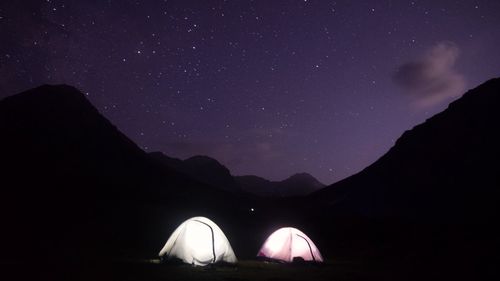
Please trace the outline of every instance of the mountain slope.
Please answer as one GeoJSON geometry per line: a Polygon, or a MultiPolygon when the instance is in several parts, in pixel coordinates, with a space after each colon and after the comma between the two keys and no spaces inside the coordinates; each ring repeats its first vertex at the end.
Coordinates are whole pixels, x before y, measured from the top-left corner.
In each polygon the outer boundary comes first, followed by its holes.
{"type": "Polygon", "coordinates": [[[52,86],[46,85],[0,100],[0,174],[0,217],[2,221],[1,246],[3,250],[0,256],[10,259],[32,253],[41,257],[48,255],[76,257],[114,255],[131,255],[138,250],[154,254],[167,235],[169,226],[181,217],[200,214],[229,213],[227,219],[247,213],[246,199],[229,195],[228,193],[210,188],[153,160],[97,111],[81,92],[67,85],[52,86]],[[213,200],[205,200],[210,195],[213,200]]]}
{"type": "Polygon", "coordinates": [[[232,192],[244,192],[264,197],[276,197],[299,196],[305,195],[321,189],[325,186],[312,176],[306,173],[298,173],[282,181],[272,181],[256,176],[251,175],[243,176],[232,176],[227,168],[216,160],[206,156],[194,156],[185,160],[178,159],[167,156],[160,152],[152,152],[149,155],[158,162],[178,172],[188,176],[202,183],[224,190],[232,192]]]}
{"type": "Polygon", "coordinates": [[[474,89],[469,91],[461,98],[451,103],[447,109],[403,134],[389,151],[377,161],[359,173],[313,194],[310,199],[319,204],[331,214],[349,213],[375,217],[406,217],[418,219],[447,220],[480,220],[499,216],[500,188],[500,110],[500,79],[492,79],[474,89]]]}
{"type": "Polygon", "coordinates": [[[284,180],[276,183],[277,187],[281,196],[299,196],[308,194],[313,192],[319,190],[325,186],[325,185],[320,182],[315,178],[311,175],[307,173],[299,173],[295,174],[284,180]]]}
{"type": "Polygon", "coordinates": [[[235,180],[237,181],[241,188],[243,190],[247,192],[255,194],[260,196],[267,197],[277,196],[275,189],[275,185],[274,182],[268,180],[257,176],[251,175],[247,175],[245,176],[235,176],[235,180]]]}
{"type": "Polygon", "coordinates": [[[280,197],[295,196],[301,196],[309,194],[322,188],[325,186],[310,174],[304,173],[297,173],[282,181],[271,181],[255,176],[236,176],[235,179],[240,185],[242,189],[248,192],[262,196],[280,197]]]}
{"type": "MultiPolygon", "coordinates": [[[[94,183],[84,187],[85,192],[113,192],[113,196],[135,191],[131,188],[144,184],[144,178],[154,177],[159,167],[151,162],[148,155],[122,133],[95,109],[85,96],[76,89],[67,85],[53,86],[46,85],[3,99],[0,103],[0,129],[4,134],[0,141],[0,150],[2,154],[2,169],[10,172],[5,174],[18,182],[30,182],[34,179],[21,176],[13,177],[12,174],[30,172],[43,179],[68,181],[78,186],[83,185],[80,181],[86,181],[94,183]],[[105,190],[94,190],[95,185],[108,184],[105,190]]],[[[167,170],[166,175],[178,178],[173,171],[167,170]]],[[[44,193],[58,185],[47,185],[44,193]]],[[[64,192],[65,188],[56,192],[64,192]]]]}
{"type": "Polygon", "coordinates": [[[215,159],[205,156],[193,156],[183,161],[179,159],[169,157],[160,152],[154,152],[149,154],[153,158],[157,160],[157,161],[178,172],[189,176],[194,179],[200,182],[226,191],[235,192],[241,191],[239,186],[231,175],[229,170],[215,159]]]}

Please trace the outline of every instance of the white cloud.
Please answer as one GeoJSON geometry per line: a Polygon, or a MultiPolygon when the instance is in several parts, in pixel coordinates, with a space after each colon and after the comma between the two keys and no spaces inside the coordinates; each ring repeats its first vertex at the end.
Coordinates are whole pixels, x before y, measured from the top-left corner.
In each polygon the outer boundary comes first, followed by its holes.
{"type": "Polygon", "coordinates": [[[460,96],[465,91],[465,80],[462,74],[457,73],[454,67],[460,53],[459,48],[454,44],[450,42],[442,42],[435,45],[420,58],[414,61],[408,62],[399,66],[393,77],[394,82],[414,98],[415,105],[419,107],[428,107],[439,103],[449,98],[460,96]]]}

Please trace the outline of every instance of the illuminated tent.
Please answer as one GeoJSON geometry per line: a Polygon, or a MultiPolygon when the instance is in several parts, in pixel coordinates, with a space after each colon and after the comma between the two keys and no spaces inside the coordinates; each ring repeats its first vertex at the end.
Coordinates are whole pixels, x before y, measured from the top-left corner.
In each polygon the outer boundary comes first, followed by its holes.
{"type": "Polygon", "coordinates": [[[318,249],[309,237],[299,230],[291,227],[284,227],[286,228],[281,228],[271,234],[267,239],[259,251],[257,256],[279,261],[288,262],[294,261],[294,258],[301,258],[306,261],[323,262],[323,259],[318,249]]]}
{"type": "Polygon", "coordinates": [[[207,218],[203,217],[194,217],[185,221],[173,232],[160,252],[158,256],[169,259],[176,258],[181,260],[186,263],[194,265],[203,266],[213,263],[221,262],[236,263],[237,259],[228,240],[220,228],[213,222],[207,218]]]}

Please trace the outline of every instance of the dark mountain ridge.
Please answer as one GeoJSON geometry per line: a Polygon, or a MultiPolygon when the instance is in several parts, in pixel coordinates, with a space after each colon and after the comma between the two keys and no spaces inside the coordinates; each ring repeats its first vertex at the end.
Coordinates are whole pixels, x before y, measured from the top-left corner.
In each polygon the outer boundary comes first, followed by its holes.
{"type": "MultiPolygon", "coordinates": [[[[37,258],[49,260],[97,259],[133,257],[154,257],[173,230],[184,220],[193,216],[206,216],[214,219],[231,239],[232,245],[239,249],[239,256],[252,256],[264,237],[273,226],[289,224],[300,219],[295,213],[282,207],[284,203],[256,197],[244,192],[230,192],[206,183],[199,175],[210,175],[209,180],[217,179],[213,174],[229,175],[228,170],[214,160],[206,157],[194,157],[187,160],[186,169],[200,168],[210,172],[199,172],[194,178],[188,173],[181,172],[151,155],[144,152],[98,112],[81,92],[72,87],[64,85],[44,85],[1,100],[0,105],[0,193],[0,218],[2,222],[0,262],[26,259],[26,253],[36,253],[37,258]]],[[[181,160],[159,157],[175,163],[181,160]]]]}
{"type": "Polygon", "coordinates": [[[326,186],[311,175],[307,173],[297,173],[282,181],[272,181],[256,176],[249,175],[243,176],[236,176],[235,179],[240,185],[242,189],[248,192],[256,194],[260,196],[273,197],[303,196],[325,187],[326,186]]]}
{"type": "Polygon", "coordinates": [[[449,105],[447,109],[403,134],[389,151],[379,159],[359,173],[329,186],[295,202],[296,207],[308,214],[302,225],[319,238],[317,243],[339,256],[356,259],[384,261],[393,260],[410,266],[404,271],[410,274],[398,280],[482,279],[487,280],[498,279],[499,242],[500,232],[498,221],[500,214],[500,111],[500,78],[490,80],[470,91],[449,105]]]}
{"type": "Polygon", "coordinates": [[[149,155],[158,162],[178,172],[186,175],[200,182],[211,186],[217,188],[231,192],[239,192],[241,191],[240,187],[231,175],[229,170],[215,159],[205,156],[194,156],[184,160],[170,157],[160,152],[151,152],[149,155]]]}
{"type": "Polygon", "coordinates": [[[430,220],[479,220],[499,216],[500,188],[500,103],[500,78],[490,80],[476,88],[469,91],[456,101],[452,102],[446,110],[430,118],[425,122],[404,133],[390,150],[377,161],[359,173],[315,193],[311,196],[310,200],[321,203],[327,212],[356,214],[372,217],[403,217],[430,220]]]}
{"type": "Polygon", "coordinates": [[[44,85],[4,99],[0,101],[0,164],[1,182],[0,211],[4,229],[1,233],[3,252],[0,256],[12,259],[21,254],[35,252],[40,256],[50,254],[78,256],[81,251],[87,252],[98,251],[94,256],[117,255],[124,251],[130,252],[156,250],[160,245],[155,244],[148,248],[147,243],[163,243],[169,226],[181,217],[189,215],[229,213],[225,218],[231,220],[233,216],[245,217],[251,199],[241,195],[234,195],[210,187],[155,161],[122,133],[95,109],[82,93],[72,87],[64,85],[53,86],[44,85]]]}
{"type": "Polygon", "coordinates": [[[215,159],[205,156],[194,156],[184,160],[170,157],[160,152],[153,152],[149,155],[160,163],[167,166],[173,170],[186,175],[202,183],[221,189],[232,192],[242,192],[256,195],[264,197],[277,197],[302,196],[318,190],[326,186],[321,183],[311,175],[306,173],[297,173],[282,181],[272,181],[256,176],[251,175],[245,176],[232,176],[229,170],[215,159]]]}
{"type": "MultiPolygon", "coordinates": [[[[146,154],[102,116],[78,90],[68,86],[42,86],[0,101],[0,173],[0,218],[2,222],[0,262],[25,261],[27,255],[34,255],[37,261],[53,260],[100,259],[108,256],[137,258],[154,257],[169,235],[178,224],[191,216],[202,215],[212,218],[224,229],[239,257],[251,258],[267,235],[279,226],[295,226],[306,231],[327,258],[365,261],[403,261],[411,272],[422,272],[422,279],[445,279],[451,275],[474,280],[478,272],[492,273],[497,267],[500,234],[497,229],[499,198],[499,113],[500,79],[493,79],[470,91],[450,105],[448,109],[405,133],[383,157],[359,173],[305,197],[275,198],[258,198],[214,188],[146,154]],[[437,271],[441,278],[434,278],[437,271]]],[[[228,171],[207,158],[194,157],[193,167],[211,166],[227,175],[228,171]]],[[[250,175],[244,179],[264,186],[272,182],[250,175]]],[[[289,183],[313,180],[306,174],[290,178],[289,183]]],[[[182,160],[166,159],[178,164],[182,160]]]]}

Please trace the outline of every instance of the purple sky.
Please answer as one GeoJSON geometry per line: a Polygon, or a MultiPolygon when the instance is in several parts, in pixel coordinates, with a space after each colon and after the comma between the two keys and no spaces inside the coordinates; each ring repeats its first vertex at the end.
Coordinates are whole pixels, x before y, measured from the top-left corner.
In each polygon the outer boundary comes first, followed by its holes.
{"type": "Polygon", "coordinates": [[[0,9],[0,98],[45,83],[64,83],[74,85],[86,93],[94,105],[122,131],[147,151],[162,151],[168,155],[181,158],[202,154],[217,158],[236,175],[253,174],[276,180],[282,179],[296,172],[307,172],[328,184],[360,171],[387,151],[403,132],[443,109],[467,89],[500,74],[500,1],[233,1],[1,1],[0,9]]]}

